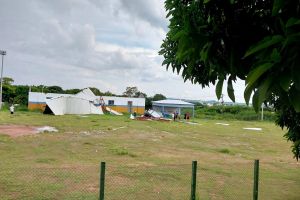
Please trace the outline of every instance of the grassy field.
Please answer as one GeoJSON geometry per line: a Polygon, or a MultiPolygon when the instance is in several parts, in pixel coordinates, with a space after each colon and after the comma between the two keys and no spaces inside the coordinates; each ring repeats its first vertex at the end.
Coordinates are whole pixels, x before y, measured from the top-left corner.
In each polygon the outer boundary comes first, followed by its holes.
{"type": "Polygon", "coordinates": [[[56,133],[41,133],[36,135],[13,138],[0,133],[0,199],[93,199],[97,199],[99,188],[99,164],[102,160],[107,162],[106,183],[106,200],[129,199],[148,200],[152,199],[173,200],[189,199],[191,170],[191,160],[198,160],[197,193],[199,199],[252,199],[253,159],[260,159],[260,172],[259,195],[260,199],[296,200],[300,198],[299,190],[300,186],[300,166],[292,157],[290,146],[283,137],[284,131],[269,122],[195,120],[200,124],[194,125],[176,122],[139,121],[129,120],[127,116],[112,116],[108,115],[84,117],[75,115],[55,116],[29,112],[18,112],[12,116],[7,112],[0,112],[0,124],[16,124],[38,126],[46,125],[55,127],[60,131],[56,133]],[[243,130],[242,127],[261,127],[262,131],[255,131],[243,130]],[[229,126],[216,125],[217,121],[230,124],[229,126]]]}

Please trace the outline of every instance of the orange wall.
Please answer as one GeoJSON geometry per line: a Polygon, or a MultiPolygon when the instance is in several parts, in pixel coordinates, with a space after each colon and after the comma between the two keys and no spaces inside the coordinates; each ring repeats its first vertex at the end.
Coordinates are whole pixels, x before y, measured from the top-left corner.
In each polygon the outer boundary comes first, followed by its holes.
{"type": "MultiPolygon", "coordinates": [[[[30,103],[28,105],[28,109],[31,110],[39,110],[43,111],[45,110],[46,104],[30,103]]],[[[124,113],[128,113],[128,107],[126,106],[106,106],[118,112],[124,113]]],[[[140,107],[132,106],[132,112],[136,111],[136,113],[140,114],[144,114],[145,110],[145,108],[144,107],[140,107]]]]}
{"type": "Polygon", "coordinates": [[[46,106],[46,104],[39,104],[33,103],[29,103],[28,105],[28,109],[31,110],[39,110],[44,111],[46,106]]]}

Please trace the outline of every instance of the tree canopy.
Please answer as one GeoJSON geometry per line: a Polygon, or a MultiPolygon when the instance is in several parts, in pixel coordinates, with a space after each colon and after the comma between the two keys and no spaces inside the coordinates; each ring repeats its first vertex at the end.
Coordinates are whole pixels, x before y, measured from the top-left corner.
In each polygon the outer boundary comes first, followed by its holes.
{"type": "Polygon", "coordinates": [[[162,94],[155,94],[153,97],[153,101],[163,100],[167,99],[166,96],[165,96],[162,94]]]}
{"type": "Polygon", "coordinates": [[[167,17],[170,21],[168,33],[161,47],[160,54],[164,56],[163,65],[182,74],[184,81],[189,80],[193,83],[201,84],[203,88],[212,84],[216,84],[216,94],[219,99],[222,93],[223,83],[226,79],[228,96],[235,102],[233,83],[237,78],[245,80],[246,86],[244,93],[245,100],[248,104],[252,96],[253,107],[257,112],[262,103],[267,102],[273,104],[278,115],[277,124],[288,129],[284,137],[293,142],[292,150],[296,159],[300,158],[300,39],[300,0],[165,0],[165,6],[167,13],[167,17]]]}

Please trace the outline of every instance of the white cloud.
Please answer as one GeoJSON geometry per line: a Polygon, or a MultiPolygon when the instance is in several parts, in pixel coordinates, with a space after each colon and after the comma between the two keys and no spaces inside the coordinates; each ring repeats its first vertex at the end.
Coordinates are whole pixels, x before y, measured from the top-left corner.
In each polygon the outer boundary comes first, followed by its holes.
{"type": "MultiPolygon", "coordinates": [[[[48,1],[30,0],[26,1],[20,0],[1,1],[0,14],[0,22],[1,26],[0,37],[0,49],[6,50],[4,75],[14,77],[16,84],[31,84],[60,85],[66,88],[83,88],[89,86],[93,86],[105,91],[109,90],[115,93],[122,93],[127,86],[137,86],[140,90],[149,94],[161,93],[171,97],[199,99],[215,99],[214,87],[202,90],[201,86],[184,83],[181,77],[167,70],[161,64],[163,58],[157,55],[167,30],[167,22],[162,0],[133,0],[129,1],[121,0],[112,0],[108,1],[102,0],[58,0],[48,1]]],[[[239,82],[237,90],[238,101],[243,101],[242,95],[243,84],[239,82]]]]}

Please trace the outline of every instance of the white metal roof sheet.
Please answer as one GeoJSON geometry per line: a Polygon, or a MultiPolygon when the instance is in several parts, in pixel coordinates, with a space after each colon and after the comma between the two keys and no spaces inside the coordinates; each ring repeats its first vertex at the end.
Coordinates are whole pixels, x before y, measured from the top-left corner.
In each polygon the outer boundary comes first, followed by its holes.
{"type": "Polygon", "coordinates": [[[166,99],[166,100],[153,101],[152,103],[159,105],[157,104],[167,104],[171,105],[169,104],[180,105],[189,105],[191,106],[195,104],[190,103],[180,100],[170,100],[166,99]]]}

